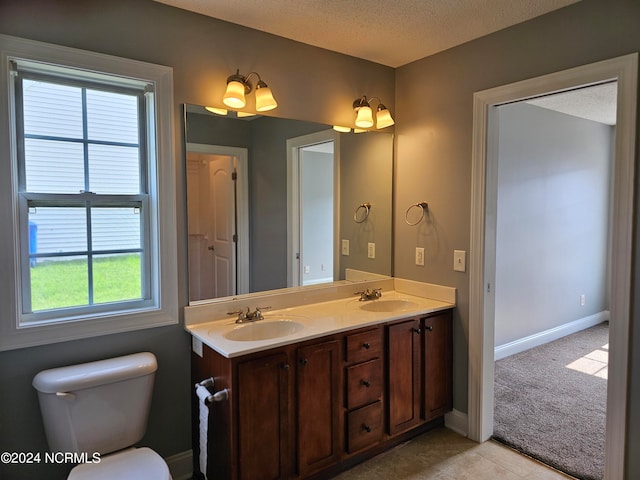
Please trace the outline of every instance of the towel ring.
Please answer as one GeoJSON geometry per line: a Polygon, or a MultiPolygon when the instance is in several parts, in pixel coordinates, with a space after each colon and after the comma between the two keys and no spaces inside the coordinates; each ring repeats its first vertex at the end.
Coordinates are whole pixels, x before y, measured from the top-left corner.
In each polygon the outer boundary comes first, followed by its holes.
{"type": "Polygon", "coordinates": [[[414,226],[421,222],[424,217],[426,209],[428,208],[428,203],[423,201],[419,203],[412,205],[406,210],[405,215],[405,222],[410,226],[414,226]],[[420,216],[418,220],[417,221],[413,223],[409,221],[408,216],[409,212],[414,208],[420,208],[421,210],[420,216]]]}
{"type": "Polygon", "coordinates": [[[362,204],[358,206],[354,213],[354,214],[353,218],[356,223],[363,223],[368,217],[370,212],[371,206],[371,204],[367,202],[362,204]],[[358,212],[362,209],[364,209],[364,213],[361,218],[362,219],[358,220],[358,212]]]}

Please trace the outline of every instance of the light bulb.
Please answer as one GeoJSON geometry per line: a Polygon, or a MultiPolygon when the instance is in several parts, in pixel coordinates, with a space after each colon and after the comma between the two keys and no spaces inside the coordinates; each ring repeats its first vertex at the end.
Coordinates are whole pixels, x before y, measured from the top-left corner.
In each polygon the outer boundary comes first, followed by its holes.
{"type": "Polygon", "coordinates": [[[228,106],[235,109],[242,108],[246,107],[245,92],[245,85],[239,81],[233,80],[228,82],[226,91],[223,98],[223,103],[228,106]]]}
{"type": "Polygon", "coordinates": [[[358,109],[355,123],[357,127],[364,128],[371,128],[374,124],[372,110],[369,105],[364,105],[366,106],[362,106],[358,109]]]}

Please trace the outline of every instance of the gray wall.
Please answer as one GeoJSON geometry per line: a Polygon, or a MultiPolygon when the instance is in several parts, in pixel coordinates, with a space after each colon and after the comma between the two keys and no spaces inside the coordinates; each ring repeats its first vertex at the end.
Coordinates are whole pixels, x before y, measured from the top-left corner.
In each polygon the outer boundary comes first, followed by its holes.
{"type": "MultiPolygon", "coordinates": [[[[187,303],[187,282],[186,211],[181,119],[183,103],[220,106],[226,83],[226,77],[238,68],[245,74],[255,69],[271,87],[279,103],[278,116],[314,121],[327,124],[348,124],[353,121],[352,101],[363,94],[374,95],[391,100],[394,92],[394,69],[320,49],[169,7],[149,0],[85,0],[81,2],[69,0],[1,0],[0,5],[0,33],[170,66],[174,69],[174,117],[178,227],[185,235],[178,237],[179,298],[181,306],[187,303]]],[[[42,369],[144,350],[153,351],[160,361],[148,431],[142,442],[166,457],[191,449],[190,406],[190,339],[181,325],[177,325],[0,353],[0,451],[46,451],[46,444],[35,391],[31,385],[32,377],[42,369]]],[[[0,478],[15,479],[45,478],[54,480],[66,477],[69,466],[37,465],[27,467],[1,464],[0,478]]],[[[394,112],[394,104],[386,104],[394,112]]]]}
{"type": "Polygon", "coordinates": [[[495,299],[495,345],[499,346],[607,310],[609,306],[607,291],[611,156],[614,127],[522,103],[499,107],[499,140],[495,299]],[[585,294],[585,305],[580,307],[579,296],[585,294]]]}
{"type": "MultiPolygon", "coordinates": [[[[619,0],[604,2],[597,0],[583,0],[576,4],[401,67],[396,70],[396,149],[394,274],[398,276],[457,287],[457,308],[454,314],[454,408],[467,412],[469,284],[468,273],[453,272],[452,252],[455,248],[470,251],[470,202],[473,108],[473,93],[479,91],[638,51],[640,47],[640,3],[636,0],[619,0]],[[405,225],[403,215],[408,205],[424,198],[429,203],[431,220],[422,231],[405,225]],[[415,246],[425,246],[426,267],[414,266],[415,246]]],[[[640,349],[631,347],[626,478],[640,478],[640,349]]],[[[640,345],[639,312],[636,304],[632,306],[630,346],[640,345]]],[[[640,256],[635,254],[633,270],[634,298],[640,298],[640,256]]],[[[640,207],[636,204],[636,226],[640,217],[640,207]]]]}
{"type": "MultiPolygon", "coordinates": [[[[393,143],[393,135],[377,133],[340,134],[340,173],[341,177],[340,206],[340,234],[342,239],[350,239],[350,256],[340,256],[341,278],[345,278],[345,269],[350,268],[385,275],[392,271],[392,201],[392,185],[393,163],[392,159],[393,143]],[[357,223],[353,220],[356,208],[364,202],[369,202],[371,206],[369,217],[363,223],[357,223]],[[375,243],[376,259],[369,259],[367,255],[367,246],[369,242],[375,243]]],[[[363,214],[362,209],[357,215],[363,214]]]]}

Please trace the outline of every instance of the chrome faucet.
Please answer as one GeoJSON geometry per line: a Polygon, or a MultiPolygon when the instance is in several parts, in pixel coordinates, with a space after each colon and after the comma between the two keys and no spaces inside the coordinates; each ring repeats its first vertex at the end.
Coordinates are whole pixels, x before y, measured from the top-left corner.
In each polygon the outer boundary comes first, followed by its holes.
{"type": "Polygon", "coordinates": [[[359,301],[363,301],[374,300],[379,299],[382,295],[381,288],[371,290],[367,289],[364,291],[357,292],[354,294],[359,295],[360,295],[360,297],[359,301]]]}
{"type": "Polygon", "coordinates": [[[246,311],[242,310],[228,312],[227,315],[237,315],[236,323],[242,323],[253,322],[264,319],[264,317],[261,311],[267,309],[271,308],[272,307],[268,306],[264,307],[256,307],[253,313],[248,306],[246,311]]]}

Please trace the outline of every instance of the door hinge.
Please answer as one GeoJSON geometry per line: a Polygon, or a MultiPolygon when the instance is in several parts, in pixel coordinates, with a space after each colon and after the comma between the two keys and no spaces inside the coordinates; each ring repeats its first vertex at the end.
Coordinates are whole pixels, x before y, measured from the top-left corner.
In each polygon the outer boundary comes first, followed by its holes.
{"type": "Polygon", "coordinates": [[[237,234],[233,234],[232,239],[233,242],[236,243],[238,242],[238,238],[237,234]]]}
{"type": "Polygon", "coordinates": [[[489,283],[487,283],[487,293],[490,294],[491,292],[491,284],[489,283]]]}
{"type": "Polygon", "coordinates": [[[237,171],[233,171],[232,173],[232,177],[231,177],[233,181],[236,181],[237,179],[237,171]]]}

